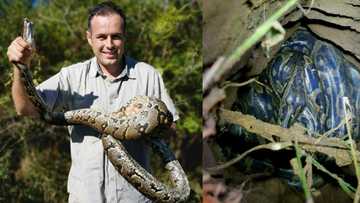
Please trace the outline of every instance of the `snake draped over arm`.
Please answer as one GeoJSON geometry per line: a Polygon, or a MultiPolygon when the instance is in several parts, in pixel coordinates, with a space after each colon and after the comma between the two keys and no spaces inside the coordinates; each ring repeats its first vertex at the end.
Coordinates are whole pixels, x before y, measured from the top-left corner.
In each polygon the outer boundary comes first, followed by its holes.
{"type": "MultiPolygon", "coordinates": [[[[139,191],[148,198],[156,202],[182,202],[186,200],[190,193],[189,183],[186,174],[168,146],[161,138],[149,135],[166,128],[169,128],[173,121],[172,115],[162,101],[158,99],[145,96],[137,96],[133,98],[123,107],[118,111],[110,114],[105,114],[89,109],[82,109],[63,112],[51,112],[35,89],[29,69],[26,65],[19,63],[15,63],[16,67],[20,70],[23,84],[30,100],[39,110],[41,118],[47,123],[61,125],[72,125],[79,124],[88,126],[95,129],[102,134],[101,139],[106,153],[109,159],[121,175],[139,191]],[[154,151],[162,157],[165,167],[169,174],[172,188],[159,181],[143,168],[130,156],[125,148],[121,143],[121,140],[137,139],[141,137],[146,137],[149,141],[154,151]]],[[[33,45],[34,43],[32,28],[33,24],[25,18],[24,23],[23,37],[29,44],[33,45]]]]}

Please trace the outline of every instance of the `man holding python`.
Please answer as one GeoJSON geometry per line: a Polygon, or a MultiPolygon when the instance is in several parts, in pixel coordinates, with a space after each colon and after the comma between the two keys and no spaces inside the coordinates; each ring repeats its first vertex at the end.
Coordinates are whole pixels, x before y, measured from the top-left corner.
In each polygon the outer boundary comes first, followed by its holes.
{"type": "MultiPolygon", "coordinates": [[[[166,105],[176,121],[178,116],[173,103],[167,92],[160,74],[151,66],[145,63],[137,61],[125,55],[125,42],[126,18],[122,10],[112,2],[105,2],[97,5],[89,11],[88,21],[87,40],[93,51],[95,57],[85,61],[64,68],[58,73],[42,83],[36,88],[46,105],[53,111],[66,111],[85,108],[90,108],[107,114],[118,110],[132,98],[138,95],[144,95],[161,99],[166,105]]],[[[71,155],[72,163],[68,180],[69,203],[84,202],[152,202],[139,192],[118,173],[106,155],[98,132],[91,128],[81,125],[72,125],[68,127],[71,139],[71,155]]],[[[40,117],[39,111],[33,104],[29,98],[21,78],[21,73],[18,68],[14,68],[14,79],[12,87],[12,95],[17,113],[24,116],[40,117]]],[[[7,54],[9,59],[12,63],[21,63],[29,66],[33,49],[22,37],[18,37],[9,45],[7,54]]],[[[141,166],[149,171],[148,148],[143,139],[137,140],[122,141],[126,149],[141,166]]]]}

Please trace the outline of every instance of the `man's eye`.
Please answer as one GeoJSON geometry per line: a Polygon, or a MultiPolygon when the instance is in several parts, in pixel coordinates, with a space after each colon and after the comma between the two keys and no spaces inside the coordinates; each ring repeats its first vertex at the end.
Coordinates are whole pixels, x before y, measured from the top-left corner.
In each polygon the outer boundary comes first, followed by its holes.
{"type": "Polygon", "coordinates": [[[124,38],[124,36],[122,35],[115,35],[114,34],[113,39],[119,40],[123,40],[124,38]]]}
{"type": "Polygon", "coordinates": [[[105,40],[107,38],[104,36],[98,36],[97,39],[101,40],[105,40]]]}

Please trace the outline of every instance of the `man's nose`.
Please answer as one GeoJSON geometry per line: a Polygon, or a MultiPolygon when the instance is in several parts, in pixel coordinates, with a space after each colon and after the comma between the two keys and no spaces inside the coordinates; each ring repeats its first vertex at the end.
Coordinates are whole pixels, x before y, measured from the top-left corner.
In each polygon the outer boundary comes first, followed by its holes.
{"type": "Polygon", "coordinates": [[[109,48],[113,48],[114,44],[113,43],[113,38],[112,40],[111,36],[108,36],[105,42],[106,47],[109,48]]]}

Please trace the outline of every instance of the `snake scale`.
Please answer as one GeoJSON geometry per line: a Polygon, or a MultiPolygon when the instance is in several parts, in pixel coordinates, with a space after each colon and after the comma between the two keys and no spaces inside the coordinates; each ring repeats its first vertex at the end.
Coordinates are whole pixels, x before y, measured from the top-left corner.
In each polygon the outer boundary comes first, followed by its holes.
{"type": "MultiPolygon", "coordinates": [[[[101,137],[104,149],[109,159],[121,175],[139,191],[148,198],[156,202],[182,202],[186,200],[190,193],[189,183],[187,177],[180,164],[175,158],[168,146],[160,137],[151,136],[164,129],[169,128],[173,121],[172,115],[168,110],[166,106],[161,100],[145,96],[137,96],[131,99],[125,106],[121,107],[119,111],[109,114],[105,114],[89,109],[82,109],[63,112],[51,112],[35,89],[29,69],[26,65],[18,63],[16,65],[21,73],[21,78],[29,98],[34,105],[38,108],[41,118],[45,121],[51,124],[64,125],[74,125],[79,124],[88,126],[95,129],[103,135],[101,137]],[[151,144],[155,152],[161,156],[165,164],[165,168],[169,173],[172,188],[159,181],[143,168],[130,156],[125,148],[121,143],[121,140],[137,139],[144,136],[151,144]]],[[[32,22],[25,19],[24,24],[23,37],[30,45],[34,46],[32,22]]]]}

